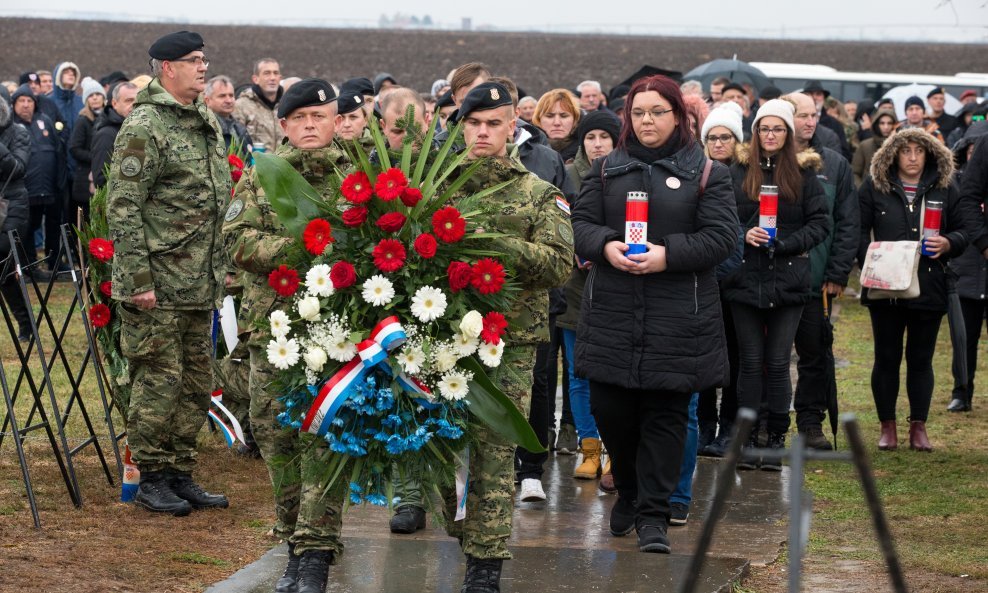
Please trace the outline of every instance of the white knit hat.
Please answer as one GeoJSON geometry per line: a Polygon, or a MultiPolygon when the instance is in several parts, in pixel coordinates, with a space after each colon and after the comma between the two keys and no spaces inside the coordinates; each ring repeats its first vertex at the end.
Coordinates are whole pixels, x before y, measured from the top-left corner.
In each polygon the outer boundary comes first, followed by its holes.
{"type": "Polygon", "coordinates": [[[100,83],[89,77],[85,77],[81,83],[83,91],[82,92],[83,104],[85,105],[91,95],[96,94],[105,95],[105,91],[100,83]]]}
{"type": "Polygon", "coordinates": [[[706,118],[702,127],[700,141],[704,143],[710,129],[720,126],[727,128],[735,137],[738,143],[743,141],[743,132],[742,125],[743,113],[741,107],[736,103],[732,101],[727,101],[711,111],[706,118]]]}
{"type": "Polygon", "coordinates": [[[794,116],[795,108],[793,104],[788,101],[780,99],[774,99],[768,101],[759,108],[752,124],[752,133],[757,134],[757,127],[760,120],[767,116],[774,116],[783,120],[786,124],[790,133],[794,133],[794,116]]]}

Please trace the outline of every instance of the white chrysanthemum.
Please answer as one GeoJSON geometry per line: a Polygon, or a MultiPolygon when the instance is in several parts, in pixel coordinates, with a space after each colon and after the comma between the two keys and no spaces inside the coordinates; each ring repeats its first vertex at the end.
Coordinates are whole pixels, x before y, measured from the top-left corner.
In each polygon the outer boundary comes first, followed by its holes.
{"type": "Polygon", "coordinates": [[[323,344],[329,357],[334,360],[340,362],[349,362],[357,353],[356,345],[349,341],[347,335],[342,333],[332,335],[331,339],[323,344]]]}
{"type": "Polygon", "coordinates": [[[328,359],[327,353],[321,347],[311,347],[304,352],[303,358],[308,368],[317,372],[321,371],[328,359]]]}
{"type": "Polygon", "coordinates": [[[483,330],[483,317],[477,310],[471,310],[464,316],[459,325],[460,334],[472,338],[478,338],[483,330]]]}
{"type": "Polygon", "coordinates": [[[295,339],[286,340],[284,337],[270,341],[267,348],[267,356],[269,363],[279,370],[286,370],[293,366],[298,362],[300,357],[299,350],[299,345],[295,339]]]}
{"type": "Polygon", "coordinates": [[[453,335],[452,341],[458,356],[461,358],[469,356],[476,352],[480,341],[478,338],[472,338],[459,333],[453,335]]]}
{"type": "Polygon", "coordinates": [[[301,318],[308,321],[318,321],[320,318],[320,302],[318,298],[314,296],[307,296],[300,299],[297,304],[297,309],[301,318]]]}
{"type": "Polygon", "coordinates": [[[414,316],[422,322],[430,322],[441,317],[445,312],[447,305],[446,295],[439,289],[429,286],[423,286],[417,290],[412,299],[411,310],[414,316]]]}
{"type": "Polygon", "coordinates": [[[331,267],[326,264],[320,264],[310,268],[306,275],[305,283],[308,294],[319,297],[328,297],[334,295],[334,288],[330,276],[331,267]]]}
{"type": "Polygon", "coordinates": [[[455,366],[459,358],[455,349],[452,346],[445,344],[434,346],[433,354],[433,365],[436,371],[442,373],[452,370],[455,366]]]}
{"type": "Polygon", "coordinates": [[[284,311],[280,310],[274,310],[269,317],[271,335],[275,338],[285,338],[290,332],[290,319],[284,311]]]}
{"type": "Polygon", "coordinates": [[[386,305],[391,302],[395,295],[395,291],[392,283],[388,279],[381,275],[375,275],[367,279],[363,284],[362,297],[366,302],[378,307],[386,305]]]}
{"type": "Polygon", "coordinates": [[[504,347],[504,341],[500,339],[496,345],[492,345],[485,342],[481,344],[478,350],[478,356],[483,364],[490,368],[494,368],[500,365],[504,347]]]}
{"type": "Polygon", "coordinates": [[[416,346],[406,346],[402,348],[397,357],[398,361],[405,373],[413,375],[421,372],[425,359],[424,353],[420,347],[416,346]]]}
{"type": "Polygon", "coordinates": [[[440,393],[444,398],[453,401],[458,401],[463,399],[468,394],[469,390],[468,384],[470,379],[467,373],[457,372],[451,372],[444,375],[438,385],[440,393]]]}

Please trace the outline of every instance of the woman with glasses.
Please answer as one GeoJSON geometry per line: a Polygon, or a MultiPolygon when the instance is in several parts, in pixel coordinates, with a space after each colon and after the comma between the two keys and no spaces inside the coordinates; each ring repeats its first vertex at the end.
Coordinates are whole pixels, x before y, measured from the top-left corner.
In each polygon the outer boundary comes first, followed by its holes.
{"type": "Polygon", "coordinates": [[[581,112],[578,100],[572,92],[562,88],[558,88],[549,91],[540,98],[536,106],[532,122],[546,133],[551,147],[561,155],[565,163],[569,164],[573,162],[581,143],[576,137],[576,132],[581,116],[581,112]]]}
{"type": "Polygon", "coordinates": [[[670,552],[667,534],[671,495],[677,484],[685,446],[689,404],[694,392],[726,382],[728,369],[719,295],[714,269],[736,249],[737,223],[728,168],[705,157],[689,128],[690,122],[678,84],[663,75],[639,79],[628,93],[621,132],[615,151],[593,162],[574,207],[572,218],[577,256],[593,263],[584,291],[575,348],[577,373],[589,379],[591,411],[610,454],[618,498],[610,514],[610,532],[619,537],[637,529],[639,549],[644,552],[670,552]],[[632,212],[643,210],[631,222],[647,218],[647,228],[627,224],[628,203],[632,212]]]}
{"type": "MultiPolygon", "coordinates": [[[[827,237],[830,223],[824,190],[815,175],[822,162],[812,149],[797,154],[794,133],[794,104],[785,100],[773,99],[761,106],[752,125],[753,138],[746,150],[741,150],[731,171],[739,219],[745,230],[744,256],[741,268],[724,281],[725,296],[730,303],[739,346],[738,405],[756,410],[761,407],[763,390],[767,395],[767,447],[783,450],[790,421],[789,412],[792,395],[790,375],[790,355],[804,305],[812,295],[808,251],[827,237]],[[777,215],[770,212],[772,194],[777,196],[777,215]]],[[[746,453],[738,468],[781,471],[780,460],[765,460],[746,453]]],[[[749,449],[758,446],[756,429],[746,445],[749,449]]]]}

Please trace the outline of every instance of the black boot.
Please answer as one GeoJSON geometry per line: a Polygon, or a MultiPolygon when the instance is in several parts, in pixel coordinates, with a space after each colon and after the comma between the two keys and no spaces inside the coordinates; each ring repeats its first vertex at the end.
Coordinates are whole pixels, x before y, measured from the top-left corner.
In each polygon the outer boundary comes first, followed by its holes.
{"type": "Polygon", "coordinates": [[[811,449],[818,450],[829,451],[833,450],[833,445],[823,431],[822,426],[818,424],[814,424],[803,428],[799,430],[799,434],[803,436],[806,446],[811,449]]]}
{"type": "Polygon", "coordinates": [[[289,553],[287,566],[283,574],[276,583],[275,588],[275,593],[298,593],[298,588],[297,579],[299,571],[300,556],[295,554],[293,545],[289,543],[288,548],[289,553]]]}
{"type": "Polygon", "coordinates": [[[758,437],[757,426],[754,426],[747,442],[743,447],[741,452],[741,456],[736,467],[741,470],[751,470],[758,469],[762,463],[761,456],[751,450],[758,448],[758,437]]]}
{"type": "Polygon", "coordinates": [[[187,501],[177,496],[170,486],[168,476],[162,472],[150,472],[142,471],[139,487],[134,499],[135,503],[152,512],[158,512],[169,513],[175,516],[185,516],[190,514],[192,507],[187,501]]]}
{"type": "Polygon", "coordinates": [[[310,550],[302,553],[299,561],[297,578],[298,588],[298,593],[325,593],[328,577],[328,571],[333,559],[333,552],[328,550],[310,550]]]}
{"type": "Polygon", "coordinates": [[[425,512],[422,507],[411,505],[399,506],[390,521],[390,532],[398,534],[411,534],[425,527],[426,521],[425,512]]]}
{"type": "Polygon", "coordinates": [[[708,446],[704,448],[700,454],[708,457],[721,458],[725,456],[730,442],[733,423],[720,424],[717,436],[708,446]]]}
{"type": "Polygon", "coordinates": [[[717,426],[717,422],[701,421],[699,424],[697,450],[699,455],[706,455],[702,452],[707,449],[713,442],[716,436],[717,426]]]}
{"type": "Polygon", "coordinates": [[[503,561],[502,559],[481,559],[466,555],[466,571],[461,593],[500,593],[499,585],[503,561]]]}
{"type": "MultiPolygon", "coordinates": [[[[782,452],[786,447],[786,432],[781,433],[769,432],[768,435],[767,448],[773,450],[773,452],[782,452]]],[[[767,458],[762,460],[761,469],[767,471],[782,471],[782,462],[781,458],[767,458]]]]}
{"type": "Polygon", "coordinates": [[[196,509],[215,508],[227,508],[229,505],[228,499],[222,494],[212,494],[204,490],[200,485],[193,481],[191,474],[183,472],[178,472],[171,475],[171,488],[177,496],[189,502],[192,508],[196,509]]]}

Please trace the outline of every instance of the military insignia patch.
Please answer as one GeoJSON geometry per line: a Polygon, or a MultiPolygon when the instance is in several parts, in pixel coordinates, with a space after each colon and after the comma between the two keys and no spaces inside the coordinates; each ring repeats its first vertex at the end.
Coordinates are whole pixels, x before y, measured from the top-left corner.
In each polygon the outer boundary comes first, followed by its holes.
{"type": "Polygon", "coordinates": [[[318,97],[321,102],[325,102],[326,100],[326,94],[324,90],[320,89],[318,92],[318,97]]]}
{"type": "Polygon", "coordinates": [[[490,95],[492,100],[496,101],[500,99],[500,95],[498,90],[494,88],[490,88],[490,95]]]}
{"type": "Polygon", "coordinates": [[[235,219],[242,213],[244,209],[244,205],[242,200],[236,198],[229,206],[225,216],[225,221],[229,222],[235,219]]]}
{"type": "Polygon", "coordinates": [[[573,240],[574,238],[572,228],[569,224],[559,223],[557,226],[557,231],[560,237],[569,244],[573,244],[573,240]]]}
{"type": "Polygon", "coordinates": [[[121,160],[120,167],[121,175],[126,178],[134,178],[139,176],[142,170],[143,163],[141,159],[134,155],[128,155],[121,160]]]}
{"type": "Polygon", "coordinates": [[[226,153],[223,146],[222,146],[218,144],[217,143],[216,150],[217,155],[222,156],[226,153]]]}

